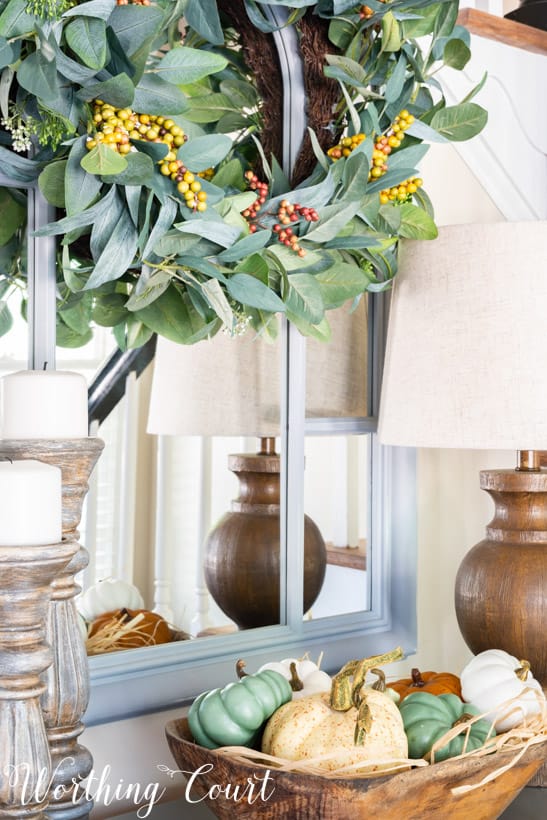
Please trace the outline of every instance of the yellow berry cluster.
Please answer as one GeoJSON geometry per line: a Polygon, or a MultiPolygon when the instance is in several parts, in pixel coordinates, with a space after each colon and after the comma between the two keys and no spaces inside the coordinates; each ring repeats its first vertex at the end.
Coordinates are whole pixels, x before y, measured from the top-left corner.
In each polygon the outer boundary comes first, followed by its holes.
{"type": "Polygon", "coordinates": [[[351,153],[354,150],[366,139],[366,135],[363,132],[352,136],[345,137],[335,146],[328,149],[327,154],[335,161],[343,157],[348,157],[351,153]]]}
{"type": "Polygon", "coordinates": [[[94,134],[87,139],[86,146],[89,151],[100,143],[105,144],[122,155],[135,150],[129,140],[133,139],[166,144],[170,150],[159,162],[160,171],[164,176],[168,176],[175,182],[187,205],[191,210],[206,211],[206,193],[202,191],[201,184],[176,156],[176,150],[187,141],[183,129],[171,119],[160,116],[138,113],[129,108],[118,109],[102,100],[94,100],[93,105],[93,118],[94,134]]]}
{"type": "Polygon", "coordinates": [[[392,150],[399,147],[405,136],[404,132],[411,126],[414,121],[414,117],[405,109],[400,112],[394,119],[385,134],[377,138],[373,150],[371,167],[369,177],[369,181],[380,177],[388,171],[387,158],[392,150]]]}
{"type": "Polygon", "coordinates": [[[411,197],[423,183],[422,178],[414,177],[408,179],[391,188],[380,191],[380,200],[382,204],[387,204],[390,202],[398,202],[400,203],[409,201],[411,197]]]}

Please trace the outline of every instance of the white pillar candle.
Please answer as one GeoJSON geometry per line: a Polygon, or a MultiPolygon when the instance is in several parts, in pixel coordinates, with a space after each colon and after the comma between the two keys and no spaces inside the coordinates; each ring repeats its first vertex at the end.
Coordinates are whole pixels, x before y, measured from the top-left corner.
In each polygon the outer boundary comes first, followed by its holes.
{"type": "Polygon", "coordinates": [[[0,546],[15,546],[59,543],[62,539],[62,493],[61,470],[57,467],[33,460],[0,461],[0,546]]]}
{"type": "Polygon", "coordinates": [[[0,380],[0,439],[60,439],[88,437],[87,382],[81,374],[67,371],[27,370],[8,374],[0,380]]]}

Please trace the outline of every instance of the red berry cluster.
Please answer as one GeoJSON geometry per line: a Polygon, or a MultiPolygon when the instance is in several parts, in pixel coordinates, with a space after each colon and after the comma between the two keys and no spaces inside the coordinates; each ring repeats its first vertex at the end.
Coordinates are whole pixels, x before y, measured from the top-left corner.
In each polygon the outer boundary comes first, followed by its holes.
{"type": "Polygon", "coordinates": [[[301,216],[308,222],[315,222],[319,220],[319,215],[315,209],[303,206],[298,203],[291,203],[285,199],[280,202],[277,214],[279,222],[274,225],[273,229],[281,243],[288,247],[300,257],[304,257],[306,252],[298,243],[298,237],[290,226],[293,223],[298,222],[301,216]]]}
{"type": "MultiPolygon", "coordinates": [[[[268,194],[268,183],[260,181],[256,174],[249,170],[250,171],[245,172],[245,177],[248,182],[250,190],[257,191],[258,196],[255,201],[247,208],[241,213],[248,221],[256,218],[259,212],[266,201],[268,194]]],[[[250,224],[249,229],[252,234],[257,230],[257,224],[250,224]]]]}

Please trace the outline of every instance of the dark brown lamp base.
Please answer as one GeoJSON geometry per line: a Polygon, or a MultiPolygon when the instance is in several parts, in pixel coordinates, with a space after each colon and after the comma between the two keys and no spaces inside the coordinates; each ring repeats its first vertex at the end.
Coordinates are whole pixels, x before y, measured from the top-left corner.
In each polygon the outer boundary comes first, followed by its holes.
{"type": "Polygon", "coordinates": [[[495,470],[480,472],[480,486],[490,494],[495,504],[495,514],[486,531],[487,537],[473,548],[464,558],[457,575],[455,593],[456,613],[461,632],[468,646],[474,653],[493,648],[500,648],[519,658],[529,660],[534,675],[545,687],[547,683],[547,470],[527,471],[495,470]]]}
{"type": "MultiPolygon", "coordinates": [[[[207,537],[204,570],[207,587],[219,607],[242,629],[276,624],[280,622],[280,458],[273,448],[274,439],[263,439],[260,454],[229,455],[229,468],[239,477],[241,494],[232,503],[232,510],[224,515],[207,537]]],[[[324,541],[317,526],[309,517],[305,515],[304,530],[304,612],[310,608],[319,594],[323,583],[326,567],[326,550],[324,541]]]]}

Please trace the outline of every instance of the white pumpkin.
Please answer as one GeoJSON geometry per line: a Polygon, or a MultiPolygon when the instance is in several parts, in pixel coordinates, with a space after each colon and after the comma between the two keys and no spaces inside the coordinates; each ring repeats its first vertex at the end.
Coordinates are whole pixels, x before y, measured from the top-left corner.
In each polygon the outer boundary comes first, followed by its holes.
{"type": "Polygon", "coordinates": [[[518,659],[503,650],[491,649],[479,653],[468,663],[460,675],[463,700],[474,705],[482,712],[489,712],[497,731],[506,731],[523,722],[526,717],[538,714],[545,705],[545,696],[539,682],[534,678],[527,662],[518,659]],[[508,707],[502,705],[513,698],[514,702],[508,707]]]}
{"type": "Polygon", "coordinates": [[[276,710],[265,726],[261,748],[264,753],[288,760],[299,761],[325,757],[313,764],[326,772],[358,763],[363,765],[354,772],[380,770],[389,766],[389,761],[406,759],[408,755],[408,745],[401,715],[397,706],[388,696],[375,690],[366,690],[366,700],[369,711],[370,725],[366,732],[363,745],[355,745],[354,736],[358,711],[353,705],[348,711],[335,711],[330,706],[330,696],[324,693],[290,701],[276,710]]]}
{"type": "Polygon", "coordinates": [[[93,585],[76,599],[77,609],[86,621],[91,622],[104,613],[124,608],[135,610],[144,609],[144,602],[141,594],[137,587],[130,583],[120,579],[107,578],[93,585]]]}
{"type": "Polygon", "coordinates": [[[289,681],[293,690],[293,700],[321,692],[330,692],[332,683],[332,677],[320,669],[318,665],[306,658],[301,659],[287,658],[277,662],[270,662],[263,665],[258,671],[273,670],[279,673],[289,681]],[[293,688],[299,686],[301,683],[301,688],[293,688]]]}

